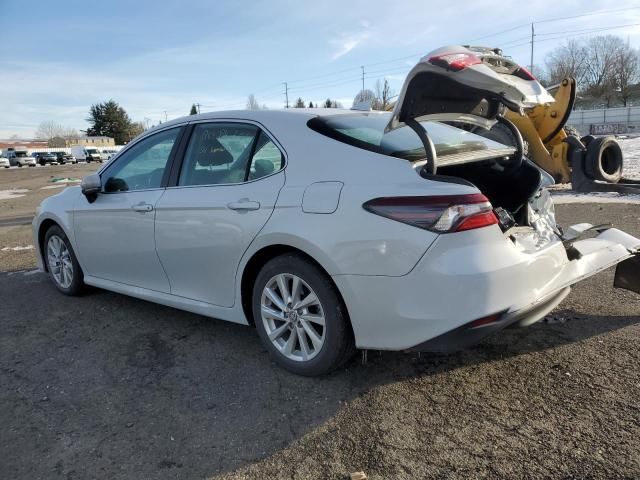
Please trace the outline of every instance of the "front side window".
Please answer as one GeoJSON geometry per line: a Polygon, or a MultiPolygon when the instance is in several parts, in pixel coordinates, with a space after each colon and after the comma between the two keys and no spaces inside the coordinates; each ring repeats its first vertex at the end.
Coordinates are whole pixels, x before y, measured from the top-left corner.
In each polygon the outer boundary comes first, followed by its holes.
{"type": "Polygon", "coordinates": [[[260,178],[281,169],[283,165],[281,152],[269,138],[257,127],[253,125],[237,123],[204,123],[195,125],[185,155],[178,183],[179,186],[217,185],[241,183],[250,180],[260,178]]]}
{"type": "Polygon", "coordinates": [[[174,128],[151,136],[137,143],[119,157],[118,161],[108,168],[102,176],[102,180],[105,192],[118,192],[157,188],[161,187],[162,179],[175,143],[181,128],[174,128]]]}

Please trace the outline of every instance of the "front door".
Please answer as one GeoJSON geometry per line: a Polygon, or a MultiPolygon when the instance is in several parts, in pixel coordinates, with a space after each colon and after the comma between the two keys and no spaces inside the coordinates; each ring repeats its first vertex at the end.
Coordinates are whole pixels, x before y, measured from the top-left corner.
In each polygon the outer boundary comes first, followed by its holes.
{"type": "Polygon", "coordinates": [[[92,204],[82,195],[75,207],[74,227],[79,254],[86,275],[166,293],[170,291],[168,279],[162,268],[155,249],[154,232],[155,208],[164,191],[168,168],[181,127],[161,131],[142,140],[132,146],[101,173],[102,191],[92,204]]]}
{"type": "Polygon", "coordinates": [[[173,294],[221,306],[231,307],[234,302],[235,275],[242,255],[271,215],[279,192],[284,184],[284,157],[272,139],[258,127],[250,123],[204,123],[195,125],[186,151],[176,186],[168,188],[156,206],[156,246],[163,266],[169,277],[173,294]]]}

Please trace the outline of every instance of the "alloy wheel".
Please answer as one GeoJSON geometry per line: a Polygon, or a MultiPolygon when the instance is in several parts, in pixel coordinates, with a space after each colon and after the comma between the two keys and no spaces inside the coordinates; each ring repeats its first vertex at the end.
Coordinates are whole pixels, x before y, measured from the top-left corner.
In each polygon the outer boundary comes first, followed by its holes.
{"type": "Polygon", "coordinates": [[[296,275],[285,273],[281,273],[271,278],[264,287],[261,297],[261,318],[269,339],[279,352],[288,359],[295,361],[308,361],[315,357],[321,350],[325,341],[326,331],[324,311],[316,294],[306,282],[296,275]]]}
{"type": "Polygon", "coordinates": [[[64,241],[58,235],[53,235],[48,239],[47,250],[47,256],[49,269],[56,283],[62,288],[69,288],[73,280],[73,265],[70,253],[64,241]]]}

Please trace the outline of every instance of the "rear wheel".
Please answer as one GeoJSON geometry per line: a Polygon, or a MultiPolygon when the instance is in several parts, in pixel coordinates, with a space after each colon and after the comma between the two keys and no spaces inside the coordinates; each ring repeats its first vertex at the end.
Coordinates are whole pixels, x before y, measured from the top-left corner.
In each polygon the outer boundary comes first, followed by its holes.
{"type": "Polygon", "coordinates": [[[280,365],[291,372],[308,376],[325,374],[337,368],[350,358],[354,351],[353,338],[346,310],[330,278],[315,265],[301,255],[293,254],[285,254],[268,261],[258,275],[254,284],[252,301],[253,317],[260,338],[274,360],[280,365]]]}
{"type": "Polygon", "coordinates": [[[67,295],[75,296],[81,293],[84,285],[83,278],[83,274],[70,243],[63,230],[59,226],[55,225],[48,229],[45,235],[44,246],[44,257],[50,278],[58,290],[67,295]]]}

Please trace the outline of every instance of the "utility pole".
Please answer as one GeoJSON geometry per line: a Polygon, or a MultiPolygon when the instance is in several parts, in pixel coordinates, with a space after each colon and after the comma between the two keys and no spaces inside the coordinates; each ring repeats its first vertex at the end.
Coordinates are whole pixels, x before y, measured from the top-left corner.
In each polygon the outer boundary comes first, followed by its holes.
{"type": "Polygon", "coordinates": [[[362,90],[364,93],[365,87],[365,70],[364,66],[361,66],[362,72],[362,90]]]}
{"type": "Polygon", "coordinates": [[[166,109],[164,112],[165,116],[165,122],[169,121],[168,120],[167,113],[166,109]]]}
{"type": "Polygon", "coordinates": [[[534,55],[534,38],[535,36],[534,23],[531,23],[531,41],[530,62],[530,72],[533,73],[534,55]]]}
{"type": "Polygon", "coordinates": [[[201,104],[197,103],[196,102],[196,106],[198,113],[199,115],[200,113],[200,108],[201,104]]]}
{"type": "Polygon", "coordinates": [[[288,94],[288,86],[287,82],[283,82],[285,89],[284,93],[285,93],[286,104],[285,108],[289,109],[288,94]]]}

